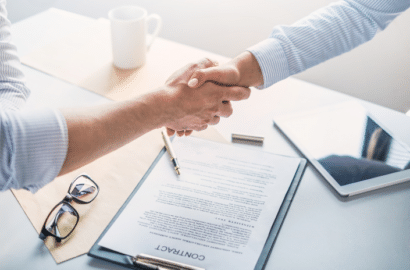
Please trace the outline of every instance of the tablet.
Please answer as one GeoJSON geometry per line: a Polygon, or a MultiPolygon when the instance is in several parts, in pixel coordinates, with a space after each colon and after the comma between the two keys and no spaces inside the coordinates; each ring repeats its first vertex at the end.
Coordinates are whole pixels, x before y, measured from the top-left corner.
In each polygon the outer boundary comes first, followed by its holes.
{"type": "Polygon", "coordinates": [[[349,196],[404,182],[410,180],[410,149],[407,145],[396,139],[392,133],[387,130],[357,102],[352,101],[287,115],[274,117],[274,123],[280,130],[303,154],[341,196],[349,196]]]}

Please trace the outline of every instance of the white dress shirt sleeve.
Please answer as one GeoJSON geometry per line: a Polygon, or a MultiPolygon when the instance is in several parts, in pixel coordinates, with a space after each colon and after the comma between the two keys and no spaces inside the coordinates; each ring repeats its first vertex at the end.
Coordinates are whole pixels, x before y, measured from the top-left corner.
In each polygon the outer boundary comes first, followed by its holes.
{"type": "Polygon", "coordinates": [[[410,7],[410,0],[347,0],[333,3],[313,13],[290,26],[278,26],[274,28],[269,38],[255,45],[248,49],[256,58],[261,68],[265,84],[259,88],[266,88],[277,82],[336,56],[348,51],[373,38],[377,32],[386,28],[393,19],[410,7]]]}
{"type": "Polygon", "coordinates": [[[52,180],[58,175],[66,156],[68,141],[67,129],[64,117],[59,111],[51,109],[31,110],[19,111],[24,105],[30,91],[25,85],[23,73],[19,70],[20,64],[15,47],[11,42],[10,25],[5,7],[5,0],[0,0],[0,192],[12,188],[18,189],[24,188],[34,192],[52,180]]]}

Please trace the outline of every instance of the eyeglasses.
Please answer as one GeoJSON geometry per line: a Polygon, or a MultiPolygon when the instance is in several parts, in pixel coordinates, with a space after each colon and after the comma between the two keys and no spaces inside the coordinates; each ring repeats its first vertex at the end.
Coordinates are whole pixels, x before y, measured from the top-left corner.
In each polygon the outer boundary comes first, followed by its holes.
{"type": "Polygon", "coordinates": [[[73,232],[79,221],[79,214],[70,203],[74,201],[80,204],[87,204],[93,201],[99,193],[99,187],[88,175],[82,174],[75,179],[70,185],[68,192],[64,199],[53,208],[46,219],[39,236],[43,241],[49,236],[55,237],[58,242],[68,237],[73,232]]]}

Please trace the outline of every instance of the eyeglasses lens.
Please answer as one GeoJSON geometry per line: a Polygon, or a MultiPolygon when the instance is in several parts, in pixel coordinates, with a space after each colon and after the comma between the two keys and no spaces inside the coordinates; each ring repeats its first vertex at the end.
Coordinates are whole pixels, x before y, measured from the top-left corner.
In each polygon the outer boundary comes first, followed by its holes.
{"type": "Polygon", "coordinates": [[[93,181],[84,176],[80,176],[72,185],[69,191],[71,195],[79,200],[87,203],[93,200],[98,193],[97,187],[93,181]]]}
{"type": "Polygon", "coordinates": [[[63,203],[61,203],[54,209],[46,221],[46,228],[49,232],[55,236],[63,238],[67,236],[74,229],[76,224],[78,220],[78,217],[76,213],[70,205],[63,203]]]}

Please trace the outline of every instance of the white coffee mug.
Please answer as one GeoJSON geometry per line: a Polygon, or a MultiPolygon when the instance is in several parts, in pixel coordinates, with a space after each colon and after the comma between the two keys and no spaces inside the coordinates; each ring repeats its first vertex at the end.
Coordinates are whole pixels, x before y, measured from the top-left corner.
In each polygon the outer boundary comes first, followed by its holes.
{"type": "Polygon", "coordinates": [[[108,14],[111,25],[112,48],[114,65],[122,69],[130,69],[142,66],[146,61],[146,57],[147,51],[160,31],[162,21],[159,15],[155,14],[147,15],[147,11],[141,7],[133,6],[123,6],[111,10],[108,14]],[[147,44],[147,23],[152,20],[157,20],[157,25],[147,44]]]}

